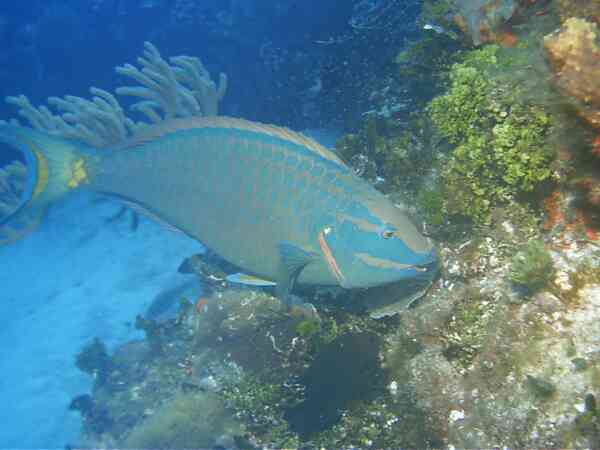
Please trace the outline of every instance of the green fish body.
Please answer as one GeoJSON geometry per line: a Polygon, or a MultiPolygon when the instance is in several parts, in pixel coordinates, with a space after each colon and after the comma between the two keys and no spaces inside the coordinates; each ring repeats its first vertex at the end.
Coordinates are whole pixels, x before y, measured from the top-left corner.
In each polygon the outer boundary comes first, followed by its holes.
{"type": "Polygon", "coordinates": [[[286,129],[225,117],[178,119],[150,127],[118,148],[107,150],[90,149],[25,128],[0,127],[0,140],[24,151],[33,174],[23,199],[23,206],[47,203],[64,191],[82,188],[117,197],[202,242],[228,261],[258,277],[277,282],[281,295],[286,295],[295,282],[317,285],[337,285],[348,288],[373,286],[431,273],[436,258],[431,242],[420,234],[407,217],[384,196],[358,177],[333,153],[306,137],[286,129]]]}

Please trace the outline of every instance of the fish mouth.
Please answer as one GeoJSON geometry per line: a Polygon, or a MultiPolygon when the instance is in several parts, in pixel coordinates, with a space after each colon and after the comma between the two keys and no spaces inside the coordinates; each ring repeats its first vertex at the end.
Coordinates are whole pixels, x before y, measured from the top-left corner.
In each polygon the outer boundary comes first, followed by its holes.
{"type": "Polygon", "coordinates": [[[413,269],[417,272],[419,277],[428,277],[433,276],[437,273],[438,267],[438,263],[436,259],[434,259],[427,263],[413,266],[413,269]]]}

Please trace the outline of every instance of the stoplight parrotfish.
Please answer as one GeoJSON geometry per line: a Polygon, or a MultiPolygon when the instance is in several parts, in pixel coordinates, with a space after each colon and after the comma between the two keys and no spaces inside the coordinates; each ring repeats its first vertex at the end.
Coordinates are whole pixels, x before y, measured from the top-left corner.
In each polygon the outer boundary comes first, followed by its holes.
{"type": "Polygon", "coordinates": [[[28,178],[16,216],[26,210],[41,209],[71,191],[84,189],[115,197],[203,243],[226,260],[244,269],[248,274],[277,283],[278,296],[286,300],[295,283],[362,288],[418,277],[432,277],[436,266],[436,255],[431,241],[420,234],[404,213],[387,198],[359,177],[332,152],[307,137],[283,128],[226,117],[194,117],[167,121],[147,128],[116,148],[100,150],[27,128],[8,125],[0,126],[0,142],[20,150],[25,156],[28,168],[28,178]]]}

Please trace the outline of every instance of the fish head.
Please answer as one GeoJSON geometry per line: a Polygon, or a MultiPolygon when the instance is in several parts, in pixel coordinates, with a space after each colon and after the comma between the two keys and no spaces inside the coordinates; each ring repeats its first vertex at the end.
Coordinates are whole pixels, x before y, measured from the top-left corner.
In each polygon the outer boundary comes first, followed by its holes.
{"type": "Polygon", "coordinates": [[[394,205],[382,195],[375,202],[371,202],[367,206],[361,205],[344,212],[338,213],[333,225],[325,226],[319,235],[319,245],[330,270],[343,288],[363,288],[376,286],[410,278],[433,278],[437,268],[437,257],[432,241],[421,234],[403,211],[394,205]]]}

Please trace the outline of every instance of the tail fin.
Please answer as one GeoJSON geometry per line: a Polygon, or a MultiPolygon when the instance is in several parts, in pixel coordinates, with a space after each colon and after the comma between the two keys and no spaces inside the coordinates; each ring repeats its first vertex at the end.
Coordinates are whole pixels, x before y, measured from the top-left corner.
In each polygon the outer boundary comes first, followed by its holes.
{"type": "Polygon", "coordinates": [[[12,213],[5,217],[0,217],[0,244],[12,241],[29,231],[31,223],[42,216],[48,205],[60,198],[70,191],[78,187],[88,179],[86,163],[90,152],[83,145],[27,128],[8,125],[0,125],[0,152],[2,146],[7,146],[22,153],[26,162],[27,172],[16,206],[12,213]]]}

